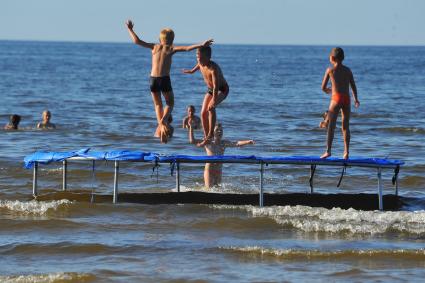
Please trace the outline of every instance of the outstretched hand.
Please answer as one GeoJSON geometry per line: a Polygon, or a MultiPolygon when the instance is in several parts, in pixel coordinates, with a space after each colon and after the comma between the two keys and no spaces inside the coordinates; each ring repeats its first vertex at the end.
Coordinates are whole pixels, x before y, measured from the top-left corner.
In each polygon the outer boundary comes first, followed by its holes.
{"type": "Polygon", "coordinates": [[[356,99],[354,106],[355,104],[355,108],[358,108],[360,106],[360,102],[357,100],[356,99]]]}
{"type": "Polygon", "coordinates": [[[131,20],[127,20],[126,23],[127,28],[131,30],[133,29],[134,25],[132,21],[131,20]]]}
{"type": "Polygon", "coordinates": [[[206,47],[207,46],[213,45],[212,44],[214,40],[212,39],[208,39],[210,40],[206,40],[205,43],[204,41],[202,45],[206,47]]]}
{"type": "Polygon", "coordinates": [[[182,73],[187,74],[191,74],[191,70],[182,69],[182,73]]]}

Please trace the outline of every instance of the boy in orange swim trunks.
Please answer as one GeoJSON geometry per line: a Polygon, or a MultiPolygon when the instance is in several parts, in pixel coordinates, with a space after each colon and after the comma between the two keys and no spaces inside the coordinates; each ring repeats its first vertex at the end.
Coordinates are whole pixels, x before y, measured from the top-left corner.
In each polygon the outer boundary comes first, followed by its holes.
{"type": "Polygon", "coordinates": [[[326,158],[331,156],[331,151],[338,114],[341,110],[342,116],[342,129],[344,141],[344,152],[343,159],[349,159],[349,150],[350,136],[349,123],[351,108],[349,89],[351,86],[354,103],[356,108],[360,106],[360,103],[357,96],[357,90],[353,75],[350,69],[342,64],[344,57],[344,52],[342,48],[336,47],[331,50],[330,59],[332,66],[327,69],[324,76],[322,84],[322,89],[326,94],[332,94],[327,117],[329,122],[327,132],[327,148],[325,153],[320,158],[326,158]],[[327,87],[329,80],[331,80],[332,89],[327,87]]]}

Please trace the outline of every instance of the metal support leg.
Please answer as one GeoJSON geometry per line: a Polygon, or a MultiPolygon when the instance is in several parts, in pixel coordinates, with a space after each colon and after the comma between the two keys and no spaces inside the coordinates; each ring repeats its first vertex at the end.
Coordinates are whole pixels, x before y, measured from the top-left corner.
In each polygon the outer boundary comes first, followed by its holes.
{"type": "Polygon", "coordinates": [[[176,164],[176,188],[177,192],[180,192],[180,164],[178,161],[176,164]]]}
{"type": "Polygon", "coordinates": [[[114,185],[113,198],[113,202],[114,204],[117,203],[118,199],[118,181],[119,165],[119,161],[115,161],[114,180],[114,185]]]}
{"type": "Polygon", "coordinates": [[[259,202],[259,206],[262,207],[263,207],[264,203],[263,196],[263,180],[264,168],[264,164],[262,161],[260,164],[260,189],[259,202]]]}
{"type": "Polygon", "coordinates": [[[316,168],[316,165],[311,165],[310,170],[310,177],[309,181],[310,189],[310,193],[313,194],[313,181],[316,168]]]}
{"type": "Polygon", "coordinates": [[[33,174],[33,196],[36,197],[37,197],[38,193],[37,187],[37,183],[38,175],[37,177],[38,171],[38,162],[36,162],[34,163],[33,174]]]}
{"type": "Polygon", "coordinates": [[[395,195],[398,196],[398,177],[396,174],[395,179],[395,195]]]}
{"type": "Polygon", "coordinates": [[[67,162],[65,159],[63,162],[63,191],[66,191],[67,189],[67,162]]]}
{"type": "Polygon", "coordinates": [[[380,168],[379,166],[377,175],[378,177],[378,190],[379,206],[379,210],[382,211],[383,209],[383,194],[382,185],[382,181],[381,166],[380,168]]]}

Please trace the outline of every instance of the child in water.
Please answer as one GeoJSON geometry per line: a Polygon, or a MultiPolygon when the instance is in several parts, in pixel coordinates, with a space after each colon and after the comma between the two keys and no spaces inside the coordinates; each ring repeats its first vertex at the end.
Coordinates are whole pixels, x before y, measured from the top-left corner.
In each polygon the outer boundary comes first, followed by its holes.
{"type": "MultiPolygon", "coordinates": [[[[222,140],[223,134],[223,129],[221,124],[217,124],[214,129],[213,135],[213,139],[211,142],[204,145],[205,150],[208,156],[220,155],[224,155],[226,147],[239,147],[256,143],[252,140],[245,140],[234,142],[227,140],[222,140]]],[[[221,183],[222,175],[222,163],[206,163],[204,171],[204,177],[205,187],[210,188],[218,185],[221,183]]],[[[201,141],[194,138],[194,130],[189,123],[189,142],[192,144],[196,144],[201,141]]]]}
{"type": "Polygon", "coordinates": [[[146,48],[151,49],[152,53],[152,65],[150,81],[150,89],[155,108],[155,109],[158,126],[154,136],[159,136],[162,143],[166,143],[170,135],[170,128],[168,123],[169,115],[171,115],[174,105],[174,96],[170,78],[170,71],[173,55],[178,52],[189,51],[196,49],[202,46],[208,46],[212,44],[213,40],[211,39],[207,40],[201,44],[199,44],[188,46],[173,46],[174,32],[170,29],[163,29],[160,33],[159,44],[152,43],[148,43],[140,39],[133,30],[134,25],[132,21],[128,20],[126,24],[129,33],[134,43],[146,48]],[[163,109],[161,94],[161,92],[165,99],[166,105],[163,109]]]}
{"type": "Polygon", "coordinates": [[[349,122],[351,110],[351,104],[349,92],[349,88],[351,87],[354,100],[354,104],[356,108],[360,106],[360,103],[357,96],[357,90],[353,75],[350,69],[341,63],[344,61],[344,52],[342,48],[337,47],[332,49],[329,57],[332,67],[329,67],[326,71],[322,83],[322,90],[326,93],[331,95],[331,100],[327,116],[328,121],[327,132],[327,146],[326,151],[320,158],[326,158],[331,156],[331,151],[338,114],[341,110],[342,116],[342,129],[344,141],[344,153],[343,158],[348,160],[349,156],[350,133],[349,126],[349,122]],[[331,88],[326,87],[330,79],[331,81],[331,88]]]}
{"type": "Polygon", "coordinates": [[[189,105],[187,109],[187,116],[183,119],[183,123],[182,127],[185,128],[189,128],[189,123],[193,129],[199,129],[201,125],[201,119],[197,116],[195,114],[195,108],[193,105],[189,105]]]}
{"type": "Polygon", "coordinates": [[[7,130],[18,130],[18,128],[21,118],[21,116],[16,114],[14,114],[9,117],[9,123],[4,126],[4,129],[7,130]]]}
{"type": "Polygon", "coordinates": [[[55,129],[56,127],[56,125],[50,122],[52,116],[50,111],[48,110],[46,110],[42,112],[42,121],[37,124],[37,128],[40,129],[55,129]]]}
{"type": "Polygon", "coordinates": [[[204,146],[209,143],[213,139],[216,120],[216,112],[215,108],[226,98],[229,92],[229,87],[218,64],[211,60],[211,47],[207,46],[197,49],[197,65],[190,70],[183,70],[183,73],[192,74],[198,70],[200,70],[208,89],[204,97],[201,113],[202,124],[204,133],[204,139],[199,144],[199,146],[204,146]]]}

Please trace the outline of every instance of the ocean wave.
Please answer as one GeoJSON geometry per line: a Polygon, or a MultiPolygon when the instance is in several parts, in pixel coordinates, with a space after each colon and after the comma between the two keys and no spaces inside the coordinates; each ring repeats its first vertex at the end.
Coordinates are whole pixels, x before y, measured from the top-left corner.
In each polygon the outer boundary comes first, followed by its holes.
{"type": "Polygon", "coordinates": [[[373,131],[377,131],[375,130],[382,131],[392,133],[404,133],[421,134],[425,134],[425,129],[416,127],[383,127],[385,128],[380,128],[370,129],[373,131]]]}
{"type": "Polygon", "coordinates": [[[57,273],[25,275],[0,276],[0,282],[11,283],[25,283],[32,282],[30,283],[45,282],[90,282],[96,280],[96,276],[91,274],[71,272],[59,272],[57,273]]]}
{"type": "Polygon", "coordinates": [[[221,250],[246,254],[250,254],[254,256],[265,256],[276,257],[284,259],[297,259],[320,260],[327,259],[334,260],[358,258],[385,258],[392,259],[396,258],[413,259],[420,259],[425,260],[425,249],[420,249],[416,250],[412,249],[403,249],[387,250],[383,249],[357,250],[342,250],[330,251],[312,250],[290,249],[277,249],[254,246],[240,247],[228,246],[230,247],[219,247],[219,250],[221,250]]]}
{"type": "Polygon", "coordinates": [[[420,236],[425,235],[425,211],[389,211],[385,212],[377,211],[365,211],[350,209],[333,208],[331,209],[310,207],[306,206],[280,206],[264,207],[244,206],[240,207],[236,206],[225,206],[215,205],[214,208],[223,209],[246,209],[255,217],[269,217],[275,220],[278,224],[295,228],[307,232],[349,233],[356,234],[382,234],[388,232],[394,232],[414,234],[420,236]]]}
{"type": "Polygon", "coordinates": [[[65,207],[72,203],[71,201],[64,199],[60,200],[46,201],[38,201],[34,200],[30,201],[23,201],[13,200],[15,201],[7,200],[0,200],[0,210],[5,209],[10,211],[24,214],[39,215],[43,215],[52,210],[56,211],[57,210],[62,207],[65,207]]]}

